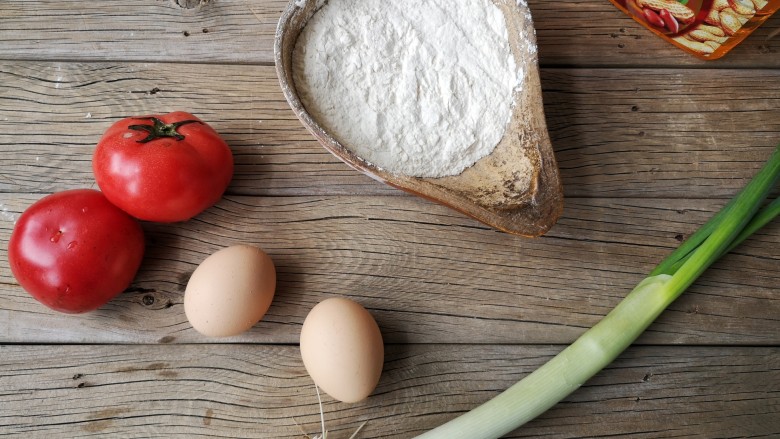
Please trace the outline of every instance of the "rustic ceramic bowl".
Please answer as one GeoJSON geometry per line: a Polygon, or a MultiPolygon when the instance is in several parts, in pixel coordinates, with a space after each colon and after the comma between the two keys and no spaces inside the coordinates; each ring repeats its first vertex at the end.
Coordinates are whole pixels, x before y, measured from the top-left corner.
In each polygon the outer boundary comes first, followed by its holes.
{"type": "Polygon", "coordinates": [[[309,114],[299,98],[293,80],[292,67],[293,51],[299,34],[315,10],[317,1],[292,0],[282,14],[275,37],[275,65],[283,92],[295,114],[326,149],[353,168],[389,185],[448,206],[491,226],[509,233],[526,236],[539,236],[547,232],[557,220],[563,209],[562,188],[545,121],[538,68],[535,35],[530,13],[525,3],[514,0],[493,0],[505,16],[512,50],[517,64],[525,74],[523,87],[515,93],[512,117],[504,136],[493,152],[458,175],[439,178],[422,178],[390,173],[363,160],[335,138],[309,114]]]}

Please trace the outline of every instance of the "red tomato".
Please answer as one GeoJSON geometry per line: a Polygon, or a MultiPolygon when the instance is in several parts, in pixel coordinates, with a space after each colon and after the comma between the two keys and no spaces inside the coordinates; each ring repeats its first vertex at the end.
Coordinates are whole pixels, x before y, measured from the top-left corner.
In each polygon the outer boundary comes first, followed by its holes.
{"type": "Polygon", "coordinates": [[[233,157],[230,148],[215,130],[191,114],[182,111],[167,114],[128,118],[118,121],[108,129],[99,141],[93,157],[93,171],[99,187],[110,201],[133,216],[143,220],[162,222],[184,221],[198,214],[218,201],[231,181],[233,173],[233,157]]]}
{"type": "Polygon", "coordinates": [[[85,189],[78,189],[48,195],[30,206],[20,217],[16,223],[9,242],[8,255],[12,273],[23,288],[41,303],[55,310],[68,313],[81,313],[100,307],[129,286],[140,266],[144,250],[144,236],[139,222],[108,201],[100,191],[85,189]]]}

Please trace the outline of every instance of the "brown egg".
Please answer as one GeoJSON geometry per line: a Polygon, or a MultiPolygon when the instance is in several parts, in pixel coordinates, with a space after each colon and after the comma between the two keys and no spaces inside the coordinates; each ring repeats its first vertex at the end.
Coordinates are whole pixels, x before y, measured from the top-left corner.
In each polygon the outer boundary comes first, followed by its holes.
{"type": "Polygon", "coordinates": [[[247,245],[235,245],[218,251],[204,260],[193,273],[186,287],[184,299],[184,307],[187,318],[194,328],[203,335],[214,337],[223,337],[237,335],[249,329],[262,319],[271,305],[276,285],[276,274],[273,262],[269,256],[258,247],[247,245]]]}
{"type": "Polygon", "coordinates": [[[300,347],[304,366],[316,385],[332,397],[343,402],[357,402],[369,396],[377,385],[382,371],[384,359],[384,349],[382,337],[378,325],[369,312],[359,304],[346,298],[330,298],[321,302],[310,311],[304,322],[300,337],[300,347]]]}

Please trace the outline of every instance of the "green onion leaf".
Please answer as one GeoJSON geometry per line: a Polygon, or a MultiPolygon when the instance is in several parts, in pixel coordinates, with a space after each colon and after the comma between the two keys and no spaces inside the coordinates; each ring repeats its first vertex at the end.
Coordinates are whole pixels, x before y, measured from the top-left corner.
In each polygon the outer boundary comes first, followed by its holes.
{"type": "Polygon", "coordinates": [[[611,362],[621,353],[675,300],[714,262],[780,214],[780,202],[777,198],[761,209],[763,203],[780,179],[780,146],[777,146],[764,166],[740,193],[665,259],[606,316],[569,346],[534,372],[488,402],[435,429],[420,435],[417,439],[492,439],[501,437],[541,414],[574,391],[611,362]]]}

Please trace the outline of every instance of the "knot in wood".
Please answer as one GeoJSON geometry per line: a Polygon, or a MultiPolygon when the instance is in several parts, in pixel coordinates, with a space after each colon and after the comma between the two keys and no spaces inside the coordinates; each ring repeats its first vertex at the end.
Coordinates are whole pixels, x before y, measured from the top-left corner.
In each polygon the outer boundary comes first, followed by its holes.
{"type": "Polygon", "coordinates": [[[199,8],[204,6],[211,2],[211,0],[171,0],[174,5],[181,8],[190,9],[199,8]]]}

